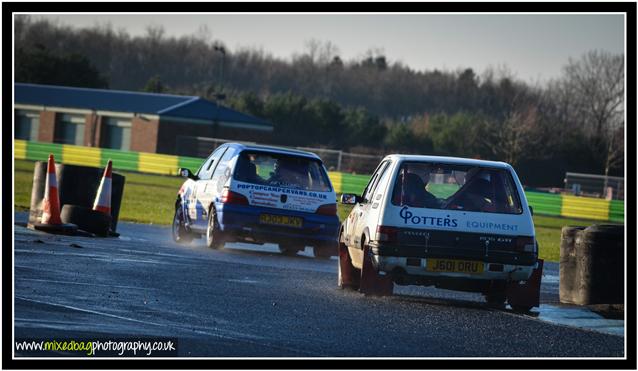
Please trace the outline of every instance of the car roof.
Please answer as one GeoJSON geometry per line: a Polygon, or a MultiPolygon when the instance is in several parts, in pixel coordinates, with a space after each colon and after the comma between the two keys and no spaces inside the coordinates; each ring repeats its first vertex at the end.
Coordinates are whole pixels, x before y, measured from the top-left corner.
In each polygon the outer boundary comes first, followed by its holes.
{"type": "Polygon", "coordinates": [[[418,155],[392,154],[385,157],[386,159],[390,159],[402,161],[427,162],[443,163],[448,164],[470,165],[471,166],[488,167],[506,169],[511,169],[512,167],[507,163],[499,161],[492,161],[466,158],[442,156],[418,155]]]}
{"type": "Polygon", "coordinates": [[[264,145],[250,144],[238,143],[231,142],[223,144],[234,147],[241,151],[246,150],[252,151],[267,152],[287,155],[304,157],[322,161],[320,157],[314,153],[300,150],[280,147],[274,146],[268,146],[264,145]]]}

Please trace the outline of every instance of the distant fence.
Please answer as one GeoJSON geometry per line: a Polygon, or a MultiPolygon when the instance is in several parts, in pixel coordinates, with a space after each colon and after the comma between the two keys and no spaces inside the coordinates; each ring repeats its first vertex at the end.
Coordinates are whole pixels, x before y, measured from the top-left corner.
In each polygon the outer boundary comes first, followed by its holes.
{"type": "Polygon", "coordinates": [[[565,178],[565,189],[571,191],[573,194],[591,197],[604,198],[608,200],[615,199],[624,200],[624,178],[592,174],[587,174],[567,172],[565,178]]]}
{"type": "MultiPolygon", "coordinates": [[[[125,151],[120,151],[111,149],[79,146],[63,144],[14,140],[14,158],[21,159],[45,161],[50,153],[53,153],[57,162],[77,165],[99,167],[105,166],[108,159],[112,159],[114,170],[125,170],[164,175],[176,175],[179,167],[189,168],[194,171],[202,164],[203,158],[125,151]]],[[[533,207],[535,214],[618,222],[624,222],[624,202],[617,200],[608,200],[595,198],[527,191],[526,196],[529,204],[533,207]]],[[[350,193],[361,194],[369,179],[370,175],[359,175],[333,171],[329,171],[328,174],[337,193],[350,193]]]]}
{"type": "MultiPolygon", "coordinates": [[[[378,155],[370,155],[345,152],[338,150],[320,148],[300,147],[287,147],[315,153],[320,156],[324,164],[329,171],[368,174],[372,173],[384,156],[378,155]]],[[[214,149],[223,144],[228,142],[232,142],[248,144],[256,144],[258,143],[218,138],[187,136],[180,136],[177,137],[177,154],[180,156],[186,156],[203,158],[208,156],[214,149]]]]}

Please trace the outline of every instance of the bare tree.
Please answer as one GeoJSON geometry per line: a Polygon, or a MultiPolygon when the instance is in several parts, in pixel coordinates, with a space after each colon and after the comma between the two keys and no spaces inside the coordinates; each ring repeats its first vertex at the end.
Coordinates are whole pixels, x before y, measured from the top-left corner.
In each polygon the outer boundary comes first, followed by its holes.
{"type": "Polygon", "coordinates": [[[616,55],[602,51],[591,51],[582,56],[580,60],[571,60],[564,70],[565,76],[562,82],[564,88],[572,98],[571,117],[582,122],[582,127],[590,140],[594,151],[599,151],[605,156],[602,160],[606,176],[611,169],[622,165],[624,157],[624,59],[622,55],[616,55]]]}
{"type": "Polygon", "coordinates": [[[536,105],[527,105],[510,110],[502,121],[498,121],[488,118],[484,119],[481,126],[481,132],[478,138],[480,143],[485,147],[498,159],[502,159],[513,166],[517,166],[522,159],[528,159],[532,158],[541,159],[551,156],[551,152],[547,151],[547,147],[544,140],[546,131],[544,129],[538,114],[536,105]]]}

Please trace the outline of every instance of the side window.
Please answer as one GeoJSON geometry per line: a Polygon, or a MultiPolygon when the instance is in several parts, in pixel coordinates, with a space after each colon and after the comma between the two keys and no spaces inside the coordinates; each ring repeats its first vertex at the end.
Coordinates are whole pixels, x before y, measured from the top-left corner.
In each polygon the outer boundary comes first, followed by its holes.
{"type": "Polygon", "coordinates": [[[363,194],[363,198],[368,201],[370,200],[370,196],[372,195],[372,191],[375,189],[381,174],[386,168],[390,161],[383,161],[378,167],[367,186],[366,187],[363,194]]]}
{"type": "Polygon", "coordinates": [[[218,185],[223,185],[227,179],[231,174],[229,166],[229,162],[234,156],[236,154],[236,150],[233,148],[229,148],[223,155],[214,168],[214,171],[212,177],[212,181],[218,183],[218,185]]]}
{"type": "Polygon", "coordinates": [[[372,189],[372,191],[369,196],[371,200],[374,195],[379,192],[379,188],[384,184],[386,183],[387,179],[390,175],[391,173],[390,168],[392,167],[390,162],[389,160],[387,166],[385,166],[385,168],[381,170],[381,173],[376,184],[372,189]]]}
{"type": "Polygon", "coordinates": [[[214,151],[204,163],[200,168],[197,173],[197,175],[200,179],[205,180],[211,179],[212,171],[213,173],[214,166],[219,158],[223,153],[227,147],[220,147],[214,151]]]}

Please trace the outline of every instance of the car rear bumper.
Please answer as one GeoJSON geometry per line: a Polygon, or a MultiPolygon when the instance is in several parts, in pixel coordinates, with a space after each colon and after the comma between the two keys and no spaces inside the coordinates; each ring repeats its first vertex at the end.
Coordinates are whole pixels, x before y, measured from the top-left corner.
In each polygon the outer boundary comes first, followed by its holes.
{"type": "Polygon", "coordinates": [[[228,204],[218,204],[216,208],[220,229],[226,238],[259,243],[296,243],[314,246],[336,246],[338,236],[339,220],[336,215],[332,216],[269,208],[228,204]],[[260,224],[260,214],[266,214],[296,217],[303,219],[303,224],[301,228],[296,227],[260,224]]]}
{"type": "Polygon", "coordinates": [[[533,253],[495,251],[489,252],[482,249],[475,249],[448,247],[442,247],[426,249],[422,247],[385,245],[372,241],[370,245],[373,263],[378,270],[392,274],[402,274],[425,277],[433,279],[442,278],[459,278],[473,280],[491,280],[524,281],[529,278],[537,263],[537,256],[533,253]],[[433,272],[426,269],[429,259],[441,259],[474,262],[481,266],[480,272],[475,273],[455,272],[433,272]]]}

